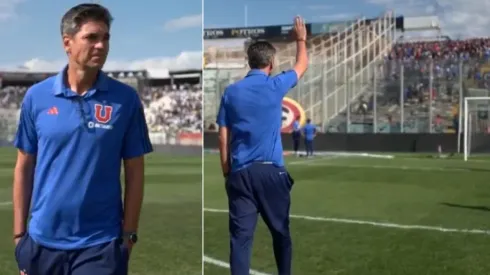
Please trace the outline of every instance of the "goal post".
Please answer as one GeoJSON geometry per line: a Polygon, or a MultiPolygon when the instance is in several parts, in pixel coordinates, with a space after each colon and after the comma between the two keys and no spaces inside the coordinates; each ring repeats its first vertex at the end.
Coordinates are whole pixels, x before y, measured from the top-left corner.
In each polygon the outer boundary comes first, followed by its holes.
{"type": "Polygon", "coordinates": [[[477,143],[475,139],[479,136],[490,132],[490,122],[489,118],[490,110],[490,96],[482,96],[478,97],[466,97],[464,100],[464,123],[463,127],[464,133],[464,160],[467,161],[469,157],[473,152],[472,149],[474,149],[477,143]]]}

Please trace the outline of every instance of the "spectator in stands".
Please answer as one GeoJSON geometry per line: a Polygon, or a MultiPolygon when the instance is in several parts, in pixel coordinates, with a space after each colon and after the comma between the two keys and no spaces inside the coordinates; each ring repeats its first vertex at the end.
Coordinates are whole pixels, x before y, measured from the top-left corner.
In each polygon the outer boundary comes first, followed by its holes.
{"type": "MultiPolygon", "coordinates": [[[[189,84],[184,84],[179,86],[175,85],[171,86],[153,87],[144,87],[138,91],[144,107],[149,129],[150,132],[163,133],[171,135],[175,135],[179,132],[186,132],[197,133],[202,132],[201,118],[202,106],[202,88],[200,84],[193,86],[189,84]]],[[[5,110],[3,113],[14,111],[18,111],[23,98],[30,83],[24,86],[16,86],[6,85],[0,89],[0,109],[5,110]]]]}
{"type": "MultiPolygon", "coordinates": [[[[475,83],[476,88],[485,88],[490,87],[490,81],[486,80],[485,71],[481,70],[481,65],[488,62],[490,55],[490,38],[478,39],[423,42],[404,42],[396,44],[386,58],[384,68],[380,68],[378,78],[379,83],[378,87],[377,110],[379,128],[387,129],[386,124],[393,126],[404,120],[403,131],[415,132],[426,131],[431,128],[445,131],[449,129],[453,132],[458,128],[458,116],[451,112],[452,106],[459,101],[460,74],[466,79],[471,80],[470,84],[475,83]],[[439,123],[428,128],[429,115],[437,113],[439,116],[432,118],[439,123]],[[401,88],[403,92],[403,110],[400,101],[400,92],[401,88]],[[391,119],[386,120],[386,113],[391,119]],[[402,78],[404,86],[400,86],[402,78]],[[401,69],[403,64],[403,78],[401,69]],[[461,61],[463,65],[461,72],[461,61]]],[[[351,121],[363,121],[351,115],[351,121]]],[[[373,119],[368,115],[362,114],[368,121],[373,119]]]]}
{"type": "Polygon", "coordinates": [[[185,85],[177,86],[152,87],[146,91],[146,93],[141,95],[142,99],[145,104],[145,110],[150,130],[150,132],[159,132],[176,133],[182,131],[195,133],[202,132],[201,118],[202,104],[202,89],[200,85],[193,86],[186,84],[185,85]]]}

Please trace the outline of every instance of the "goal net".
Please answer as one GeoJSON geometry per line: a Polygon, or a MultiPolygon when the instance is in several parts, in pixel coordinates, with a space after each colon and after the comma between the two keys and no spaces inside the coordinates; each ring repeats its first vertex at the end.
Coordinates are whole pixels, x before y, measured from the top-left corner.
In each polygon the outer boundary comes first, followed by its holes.
{"type": "Polygon", "coordinates": [[[463,127],[464,131],[464,159],[466,162],[472,154],[479,153],[486,153],[490,152],[490,122],[489,118],[490,110],[490,97],[466,97],[464,103],[464,123],[463,127]]]}

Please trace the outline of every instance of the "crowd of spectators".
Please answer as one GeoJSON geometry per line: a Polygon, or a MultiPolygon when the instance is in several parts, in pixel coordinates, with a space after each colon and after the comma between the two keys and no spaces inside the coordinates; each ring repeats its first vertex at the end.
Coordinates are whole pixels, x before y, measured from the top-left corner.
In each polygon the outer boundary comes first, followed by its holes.
{"type": "MultiPolygon", "coordinates": [[[[490,56],[490,39],[486,38],[464,40],[450,40],[426,42],[414,42],[396,43],[391,52],[386,54],[384,63],[378,67],[377,79],[373,79],[376,83],[377,91],[369,91],[350,106],[351,116],[351,122],[358,131],[366,131],[366,124],[372,124],[373,119],[374,95],[377,96],[377,132],[400,132],[402,117],[404,132],[428,132],[431,127],[433,132],[453,132],[458,131],[460,95],[460,87],[467,96],[469,88],[490,88],[486,75],[481,70],[488,63],[490,56]],[[399,93],[403,90],[403,110],[401,106],[402,100],[399,93]],[[432,126],[430,122],[429,115],[432,115],[432,126]]],[[[345,131],[345,123],[332,125],[327,131],[345,131]]],[[[345,114],[340,116],[345,122],[345,114]]]]}
{"type": "Polygon", "coordinates": [[[20,109],[20,106],[23,98],[26,92],[28,87],[26,86],[7,86],[0,88],[0,108],[5,109],[11,110],[15,110],[20,109]]]}
{"type": "MultiPolygon", "coordinates": [[[[193,85],[186,84],[178,86],[178,85],[158,87],[148,87],[138,91],[143,104],[148,125],[150,132],[157,133],[163,132],[168,133],[186,132],[193,133],[198,133],[202,132],[201,120],[202,102],[202,90],[201,85],[193,85]]],[[[0,90],[0,109],[13,112],[18,111],[28,86],[13,86],[5,85],[0,90]]],[[[0,112],[0,116],[4,116],[3,114],[9,112],[0,112]]]]}
{"type": "Polygon", "coordinates": [[[433,41],[417,42],[399,43],[396,45],[388,56],[388,58],[392,60],[401,59],[420,60],[427,59],[457,59],[461,58],[465,59],[474,58],[488,58],[490,55],[490,38],[474,38],[476,39],[458,40],[447,40],[433,41]]]}
{"type": "Polygon", "coordinates": [[[197,133],[202,132],[202,90],[201,85],[186,85],[179,86],[149,87],[145,89],[140,95],[145,108],[146,117],[150,132],[176,132],[181,131],[193,133],[197,133]]]}

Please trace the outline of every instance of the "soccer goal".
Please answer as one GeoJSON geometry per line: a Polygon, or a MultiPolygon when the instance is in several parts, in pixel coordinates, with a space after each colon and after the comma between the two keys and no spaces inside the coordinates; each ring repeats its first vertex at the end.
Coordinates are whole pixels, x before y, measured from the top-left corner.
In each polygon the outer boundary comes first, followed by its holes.
{"type": "Polygon", "coordinates": [[[464,131],[464,160],[467,161],[469,157],[474,151],[478,145],[478,140],[482,139],[479,137],[488,138],[483,135],[490,133],[490,122],[489,118],[490,108],[490,97],[466,97],[464,101],[464,123],[463,127],[464,131]]]}

